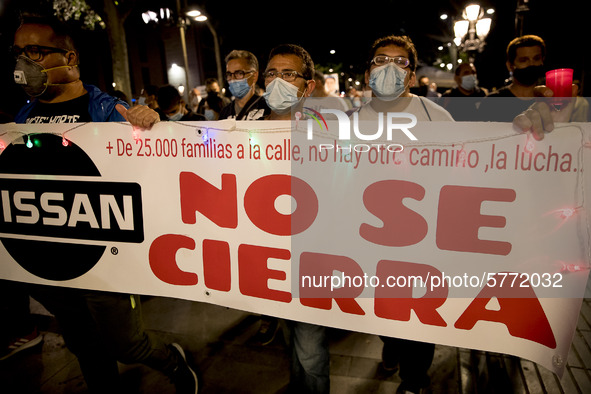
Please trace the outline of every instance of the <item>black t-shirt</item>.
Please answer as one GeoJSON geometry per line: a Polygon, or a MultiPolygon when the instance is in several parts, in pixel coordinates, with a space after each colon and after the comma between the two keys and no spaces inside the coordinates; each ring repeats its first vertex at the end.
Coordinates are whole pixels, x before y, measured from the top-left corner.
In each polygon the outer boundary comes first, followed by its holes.
{"type": "MultiPolygon", "coordinates": [[[[207,120],[204,116],[196,113],[190,110],[181,118],[181,121],[203,121],[207,120]]],[[[160,118],[163,119],[167,119],[165,118],[160,118]]]]}
{"type": "Polygon", "coordinates": [[[460,88],[454,88],[448,90],[442,94],[442,97],[459,97],[463,98],[464,97],[485,97],[485,95],[484,91],[479,88],[476,88],[471,94],[467,95],[463,94],[459,89],[460,88]]]}
{"type": "Polygon", "coordinates": [[[248,101],[237,115],[234,101],[224,107],[220,113],[219,119],[254,120],[261,120],[271,113],[271,111],[263,97],[255,94],[248,101]]]}
{"type": "Polygon", "coordinates": [[[89,94],[87,93],[82,96],[68,101],[56,103],[46,103],[38,102],[29,114],[25,122],[29,124],[44,123],[67,123],[90,122],[92,121],[88,108],[89,104],[89,94]]]}
{"type": "Polygon", "coordinates": [[[512,122],[515,117],[526,110],[535,102],[534,98],[526,99],[517,98],[508,87],[503,87],[497,91],[489,94],[481,102],[478,112],[479,120],[487,121],[512,122]]]}
{"type": "Polygon", "coordinates": [[[458,88],[454,88],[447,91],[442,95],[442,99],[439,103],[451,114],[455,121],[476,121],[480,120],[477,112],[483,98],[484,98],[485,94],[481,89],[477,88],[469,95],[464,95],[458,88]]]}

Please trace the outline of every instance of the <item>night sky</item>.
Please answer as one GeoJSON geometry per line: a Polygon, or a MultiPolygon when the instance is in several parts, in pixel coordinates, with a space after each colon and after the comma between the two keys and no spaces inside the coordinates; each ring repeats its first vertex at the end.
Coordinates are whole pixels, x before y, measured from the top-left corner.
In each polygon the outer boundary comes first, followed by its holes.
{"type": "MultiPolygon", "coordinates": [[[[443,37],[453,38],[452,20],[443,21],[438,17],[443,13],[453,16],[459,15],[464,6],[475,1],[441,0],[398,1],[363,1],[352,3],[356,7],[350,7],[334,2],[289,2],[290,7],[277,7],[278,2],[265,1],[249,3],[238,11],[230,12],[226,2],[206,1],[203,7],[210,14],[212,21],[219,19],[216,23],[219,35],[223,37],[222,52],[226,53],[235,48],[249,49],[258,55],[261,63],[265,63],[268,52],[275,45],[286,42],[297,43],[307,49],[316,63],[325,64],[333,60],[362,70],[371,44],[376,38],[391,34],[406,34],[414,41],[421,61],[430,66],[441,53],[437,49],[443,37]],[[336,49],[336,55],[329,55],[330,49],[336,49]]],[[[543,0],[529,0],[530,10],[526,16],[523,34],[536,34],[545,39],[548,48],[547,67],[551,68],[574,67],[580,79],[584,67],[589,67],[588,45],[582,43],[588,35],[583,30],[582,2],[573,0],[554,2],[543,0]]],[[[505,52],[507,44],[515,37],[515,16],[516,0],[483,0],[478,3],[485,8],[493,7],[496,11],[485,50],[475,58],[481,84],[493,86],[501,83],[508,75],[505,65],[505,52]]]]}
{"type": "MultiPolygon", "coordinates": [[[[276,45],[283,43],[298,43],[309,51],[315,63],[323,66],[342,63],[343,69],[354,74],[362,74],[370,45],[377,38],[391,34],[406,34],[414,41],[418,51],[420,64],[432,65],[444,53],[436,48],[453,38],[452,20],[443,21],[438,17],[444,12],[453,17],[459,15],[462,8],[472,2],[456,0],[418,0],[412,1],[368,0],[351,3],[318,1],[314,2],[280,1],[200,1],[186,0],[187,7],[196,6],[207,13],[220,38],[222,58],[233,49],[248,49],[258,56],[262,68],[266,64],[269,51],[276,45]],[[337,51],[334,55],[329,54],[330,49],[337,51]]],[[[548,51],[546,68],[570,67],[575,69],[575,77],[582,79],[585,96],[590,96],[583,77],[590,72],[588,36],[583,28],[585,21],[581,1],[567,0],[552,2],[545,0],[530,0],[523,33],[539,35],[546,40],[548,51]]],[[[515,37],[515,11],[517,0],[482,0],[478,3],[485,8],[493,7],[496,11],[485,49],[475,58],[481,86],[488,87],[501,85],[508,75],[505,65],[505,49],[508,42],[515,37]]],[[[4,54],[11,38],[14,15],[7,10],[20,6],[22,1],[0,0],[1,49],[4,54]]],[[[149,8],[155,9],[167,5],[176,10],[176,1],[143,0],[130,17],[139,20],[141,12],[149,8]]],[[[4,87],[13,82],[7,55],[2,62],[0,81],[4,87]]],[[[211,39],[211,34],[203,33],[204,40],[211,39]]],[[[204,45],[213,45],[204,41],[204,45]]]]}

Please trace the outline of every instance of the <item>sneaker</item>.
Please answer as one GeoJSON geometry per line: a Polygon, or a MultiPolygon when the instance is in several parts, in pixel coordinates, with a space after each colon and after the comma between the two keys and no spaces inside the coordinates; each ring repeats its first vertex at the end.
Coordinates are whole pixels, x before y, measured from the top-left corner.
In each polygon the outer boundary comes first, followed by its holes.
{"type": "Polygon", "coordinates": [[[262,316],[259,331],[255,334],[254,341],[259,344],[263,346],[270,344],[274,340],[279,328],[278,319],[274,317],[266,316],[262,316]]]}
{"type": "Polygon", "coordinates": [[[384,361],[382,361],[378,366],[378,367],[377,371],[379,376],[381,376],[388,377],[393,375],[398,372],[399,367],[398,363],[393,364],[389,364],[384,361]]]}
{"type": "Polygon", "coordinates": [[[38,331],[36,327],[31,333],[23,337],[14,339],[15,340],[11,341],[4,351],[0,355],[0,361],[4,360],[21,351],[35,346],[41,343],[44,337],[38,331]]]}
{"type": "Polygon", "coordinates": [[[197,375],[192,368],[188,365],[185,354],[181,346],[176,343],[172,343],[170,346],[172,352],[176,354],[178,363],[178,365],[172,373],[171,379],[175,385],[177,394],[197,394],[199,387],[197,375]]]}

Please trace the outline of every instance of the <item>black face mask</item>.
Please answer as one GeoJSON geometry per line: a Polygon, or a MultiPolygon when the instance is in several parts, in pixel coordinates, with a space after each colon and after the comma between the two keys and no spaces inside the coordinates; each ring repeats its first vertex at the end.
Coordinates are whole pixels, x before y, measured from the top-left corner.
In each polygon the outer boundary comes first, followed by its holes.
{"type": "Polygon", "coordinates": [[[538,79],[542,77],[544,73],[544,69],[542,65],[536,66],[530,66],[523,68],[517,68],[513,70],[513,77],[520,83],[526,86],[530,86],[535,85],[538,79]]]}

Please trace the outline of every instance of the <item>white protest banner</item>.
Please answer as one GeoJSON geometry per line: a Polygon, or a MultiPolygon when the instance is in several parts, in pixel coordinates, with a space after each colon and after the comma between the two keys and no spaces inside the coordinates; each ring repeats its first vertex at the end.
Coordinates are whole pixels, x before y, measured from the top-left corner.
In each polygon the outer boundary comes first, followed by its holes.
{"type": "Polygon", "coordinates": [[[338,126],[328,123],[324,131],[307,138],[305,119],[293,132],[289,122],[160,122],[151,131],[133,132],[128,124],[108,123],[0,126],[0,260],[0,278],[33,283],[174,297],[217,304],[248,311],[352,330],[511,354],[532,360],[562,375],[589,271],[586,160],[590,128],[587,124],[563,125],[540,142],[514,132],[510,124],[434,122],[419,123],[411,129],[417,140],[412,142],[399,130],[395,140],[403,149],[366,141],[347,145],[338,140],[338,126]]]}

